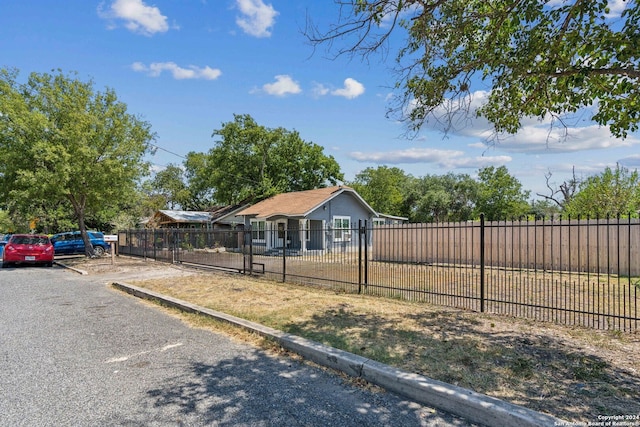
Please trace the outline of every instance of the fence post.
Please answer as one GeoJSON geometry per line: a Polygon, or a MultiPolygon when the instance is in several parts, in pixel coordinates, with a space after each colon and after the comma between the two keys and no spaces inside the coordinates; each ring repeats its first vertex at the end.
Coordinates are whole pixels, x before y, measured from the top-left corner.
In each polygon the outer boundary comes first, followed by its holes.
{"type": "Polygon", "coordinates": [[[172,232],[173,236],[173,246],[172,250],[173,254],[173,262],[178,264],[179,260],[179,241],[180,237],[178,229],[174,229],[172,232]]]}
{"type": "Polygon", "coordinates": [[[252,241],[253,243],[252,231],[252,227],[250,224],[248,232],[248,236],[247,238],[247,234],[244,235],[244,239],[248,239],[249,241],[249,269],[250,275],[253,275],[253,246],[252,241]]]}
{"type": "Polygon", "coordinates": [[[485,312],[485,218],[483,212],[480,215],[480,312],[485,312]]]}
{"type": "MultiPolygon", "coordinates": [[[[285,283],[286,281],[286,252],[287,248],[288,228],[288,224],[286,224],[284,228],[283,237],[283,255],[282,276],[282,282],[285,283]]],[[[279,233],[279,230],[276,230],[276,233],[278,233],[279,233]]],[[[276,234],[276,237],[278,237],[278,235],[276,234]]]]}
{"type": "Polygon", "coordinates": [[[145,229],[144,236],[143,257],[146,262],[147,257],[148,239],[148,229],[145,229]]]}
{"type": "Polygon", "coordinates": [[[362,221],[363,220],[359,219],[358,224],[358,294],[361,294],[362,290],[362,257],[363,253],[362,248],[362,243],[364,232],[363,233],[362,221]]]}
{"type": "Polygon", "coordinates": [[[368,243],[369,241],[368,237],[369,235],[368,222],[366,219],[364,222],[364,281],[365,289],[368,285],[368,267],[369,263],[368,258],[369,253],[368,248],[369,247],[368,243]]]}

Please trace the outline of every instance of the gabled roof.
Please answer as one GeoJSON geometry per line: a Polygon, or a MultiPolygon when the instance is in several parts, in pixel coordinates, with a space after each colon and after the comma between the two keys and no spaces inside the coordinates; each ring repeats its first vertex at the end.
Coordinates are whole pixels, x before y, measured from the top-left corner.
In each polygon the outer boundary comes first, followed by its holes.
{"type": "Polygon", "coordinates": [[[278,194],[255,204],[237,213],[240,216],[251,216],[259,218],[270,218],[278,216],[303,218],[321,206],[342,193],[348,192],[369,211],[375,216],[376,213],[361,197],[354,189],[344,186],[336,186],[303,191],[278,194]]]}
{"type": "Polygon", "coordinates": [[[248,204],[235,204],[237,205],[216,206],[212,207],[209,211],[210,215],[210,219],[212,223],[216,223],[221,222],[230,217],[237,216],[239,211],[248,206],[248,204]]]}

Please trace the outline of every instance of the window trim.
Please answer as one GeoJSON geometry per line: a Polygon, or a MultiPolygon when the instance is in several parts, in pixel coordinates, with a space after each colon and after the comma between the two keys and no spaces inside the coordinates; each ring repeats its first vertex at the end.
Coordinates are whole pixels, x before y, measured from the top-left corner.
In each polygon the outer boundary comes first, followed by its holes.
{"type": "Polygon", "coordinates": [[[333,233],[333,238],[334,242],[345,242],[351,241],[351,232],[352,234],[351,225],[351,216],[345,216],[337,215],[332,217],[333,233]],[[344,223],[346,220],[346,228],[344,223]]]}
{"type": "Polygon", "coordinates": [[[265,220],[250,220],[251,231],[252,241],[262,243],[266,242],[266,234],[267,228],[265,220]],[[262,228],[259,226],[262,225],[262,228]]]}

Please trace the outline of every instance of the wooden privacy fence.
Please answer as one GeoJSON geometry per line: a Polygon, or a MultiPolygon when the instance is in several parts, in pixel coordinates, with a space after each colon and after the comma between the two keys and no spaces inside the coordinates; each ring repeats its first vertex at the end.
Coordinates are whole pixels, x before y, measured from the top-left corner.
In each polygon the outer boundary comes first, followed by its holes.
{"type": "Polygon", "coordinates": [[[573,220],[558,219],[527,221],[469,222],[380,226],[373,228],[371,259],[377,261],[478,266],[483,265],[513,269],[522,269],[623,275],[629,277],[640,276],[640,220],[636,218],[623,219],[573,220]]]}

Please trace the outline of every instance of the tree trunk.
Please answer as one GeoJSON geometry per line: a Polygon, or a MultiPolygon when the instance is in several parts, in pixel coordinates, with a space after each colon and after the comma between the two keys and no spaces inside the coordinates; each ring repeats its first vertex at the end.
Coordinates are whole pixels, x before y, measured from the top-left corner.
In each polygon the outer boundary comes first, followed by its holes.
{"type": "Polygon", "coordinates": [[[95,256],[94,250],[87,233],[85,221],[84,202],[84,197],[81,197],[81,201],[77,200],[74,195],[70,194],[69,199],[73,206],[76,217],[78,221],[79,230],[81,234],[84,243],[85,251],[85,256],[91,258],[95,256]]]}

